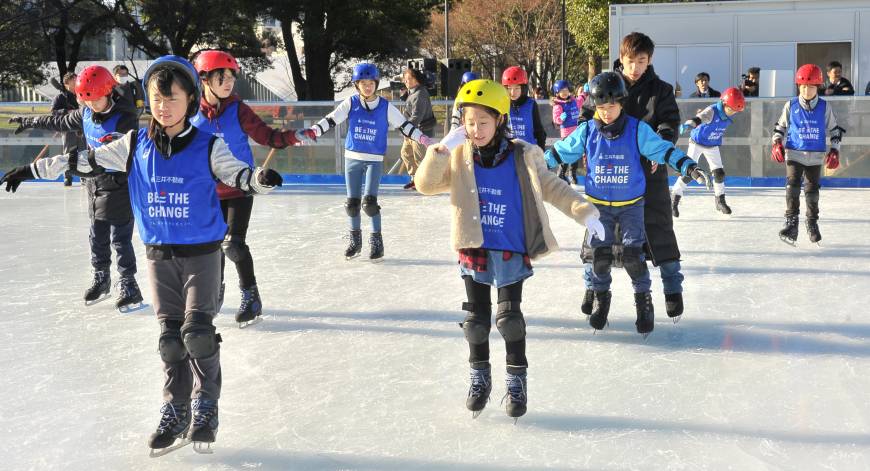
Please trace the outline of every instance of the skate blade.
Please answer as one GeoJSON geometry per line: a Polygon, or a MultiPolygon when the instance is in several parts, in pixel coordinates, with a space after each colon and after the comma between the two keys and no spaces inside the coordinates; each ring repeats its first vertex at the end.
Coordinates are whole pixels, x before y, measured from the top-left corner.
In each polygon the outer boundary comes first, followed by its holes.
{"type": "Polygon", "coordinates": [[[514,418],[514,420],[513,425],[516,426],[518,421],[519,417],[518,417],[514,418]]]}
{"type": "Polygon", "coordinates": [[[473,420],[476,419],[482,414],[483,410],[478,410],[480,411],[472,411],[472,418],[473,420]]]}
{"type": "Polygon", "coordinates": [[[347,256],[346,255],[345,260],[349,261],[359,257],[360,255],[359,253],[351,256],[347,256]]]}
{"type": "Polygon", "coordinates": [[[641,335],[643,340],[646,341],[649,336],[651,333],[652,332],[648,332],[646,333],[642,333],[641,335]]]}
{"type": "Polygon", "coordinates": [[[196,453],[201,454],[213,454],[214,450],[211,446],[211,442],[193,442],[193,449],[196,453]]]}
{"type": "Polygon", "coordinates": [[[239,328],[242,329],[258,324],[263,320],[261,316],[257,316],[257,317],[249,321],[239,322],[239,328]]]}
{"type": "Polygon", "coordinates": [[[106,293],[106,294],[101,296],[101,297],[91,301],[85,301],[85,306],[92,306],[99,303],[104,301],[110,297],[110,293],[106,293]]]}
{"type": "Polygon", "coordinates": [[[142,302],[138,302],[136,303],[132,303],[127,305],[121,306],[117,308],[120,313],[126,314],[142,310],[148,307],[148,305],[142,302]]]}
{"type": "Polygon", "coordinates": [[[151,449],[149,455],[150,458],[156,458],[164,456],[168,454],[186,446],[192,443],[192,442],[186,439],[179,439],[172,445],[168,447],[160,449],[151,449]]]}
{"type": "Polygon", "coordinates": [[[383,262],[383,257],[375,259],[370,259],[370,262],[374,264],[377,264],[383,262]]]}
{"type": "Polygon", "coordinates": [[[786,237],[780,236],[781,241],[793,247],[797,247],[796,243],[796,239],[794,240],[790,239],[786,237]]]}
{"type": "Polygon", "coordinates": [[[680,320],[682,316],[680,315],[681,316],[676,316],[672,317],[673,323],[673,324],[677,324],[680,320]]]}

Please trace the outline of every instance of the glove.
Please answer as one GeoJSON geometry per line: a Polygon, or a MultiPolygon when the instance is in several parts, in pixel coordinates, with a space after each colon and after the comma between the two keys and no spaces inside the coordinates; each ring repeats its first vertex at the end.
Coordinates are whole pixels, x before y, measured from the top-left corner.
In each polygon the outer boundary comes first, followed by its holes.
{"type": "Polygon", "coordinates": [[[320,137],[322,134],[321,128],[318,126],[314,126],[306,130],[313,133],[315,137],[320,137]]]}
{"type": "Polygon", "coordinates": [[[556,156],[554,149],[550,148],[545,152],[544,157],[546,163],[549,170],[550,169],[554,168],[559,165],[560,161],[556,156]]]}
{"type": "Polygon", "coordinates": [[[8,122],[11,124],[18,124],[18,127],[13,131],[13,135],[19,134],[25,130],[32,128],[33,119],[31,118],[18,116],[16,117],[10,118],[8,122]]]}
{"type": "Polygon", "coordinates": [[[688,175],[698,183],[705,186],[708,190],[712,190],[712,180],[709,174],[696,166],[689,167],[688,175]]]}
{"type": "Polygon", "coordinates": [[[263,169],[257,176],[257,180],[261,185],[269,187],[278,187],[282,186],[283,179],[279,173],[272,169],[263,169]]]}
{"type": "Polygon", "coordinates": [[[567,118],[568,117],[567,112],[562,112],[559,117],[560,121],[564,122],[567,118]]]}
{"type": "Polygon", "coordinates": [[[832,170],[836,170],[839,166],[839,152],[837,149],[831,148],[827,154],[826,154],[824,162],[827,169],[832,170]]]}
{"type": "Polygon", "coordinates": [[[687,120],[687,121],[679,126],[679,133],[680,135],[685,134],[685,132],[690,130],[694,128],[694,121],[691,120],[687,120]]]}
{"type": "Polygon", "coordinates": [[[431,138],[425,135],[423,135],[419,138],[418,142],[422,145],[426,147],[427,147],[433,144],[434,142],[431,138]]]}
{"type": "Polygon", "coordinates": [[[23,181],[34,180],[35,178],[29,165],[25,166],[17,167],[0,177],[0,187],[5,183],[6,185],[6,191],[14,193],[23,181]]]}
{"type": "Polygon", "coordinates": [[[597,238],[603,242],[605,238],[605,231],[604,227],[596,215],[592,214],[585,219],[583,223],[586,226],[588,234],[588,242],[591,242],[592,238],[597,238]]]}
{"type": "Polygon", "coordinates": [[[774,162],[783,163],[785,159],[784,148],[781,142],[777,140],[774,144],[772,149],[771,158],[774,162]]]}
{"type": "Polygon", "coordinates": [[[317,137],[316,132],[312,129],[302,129],[295,131],[294,136],[298,142],[304,145],[309,145],[316,142],[317,137]]]}

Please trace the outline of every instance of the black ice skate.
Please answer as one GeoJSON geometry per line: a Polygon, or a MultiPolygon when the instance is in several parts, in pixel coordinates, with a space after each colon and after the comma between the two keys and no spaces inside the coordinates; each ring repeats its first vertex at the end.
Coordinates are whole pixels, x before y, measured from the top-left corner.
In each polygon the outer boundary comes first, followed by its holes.
{"type": "Polygon", "coordinates": [[[350,239],[350,243],[345,252],[345,256],[346,260],[350,260],[360,255],[362,248],[362,243],[361,230],[351,230],[350,235],[345,237],[350,239]]]}
{"type": "Polygon", "coordinates": [[[798,216],[787,216],[784,226],[779,232],[779,236],[782,241],[790,245],[794,246],[798,235],[798,216]]]}
{"type": "Polygon", "coordinates": [[[193,420],[188,437],[188,440],[193,443],[194,452],[205,454],[209,454],[214,453],[210,443],[215,442],[218,427],[219,423],[218,418],[218,404],[216,400],[202,399],[194,399],[191,406],[193,420]]]}
{"type": "Polygon", "coordinates": [[[140,310],[144,308],[143,299],[139,288],[134,276],[123,276],[119,282],[119,293],[116,302],[116,308],[122,313],[128,313],[140,310]]]}
{"type": "Polygon", "coordinates": [[[481,414],[486,405],[489,401],[492,388],[491,370],[489,366],[482,369],[471,368],[470,373],[470,387],[467,395],[466,406],[472,413],[472,418],[475,419],[481,414]]]}
{"type": "Polygon", "coordinates": [[[94,276],[91,287],[86,290],[84,297],[85,305],[90,306],[98,303],[108,298],[111,287],[111,281],[109,271],[99,270],[94,272],[94,276]]]}
{"type": "Polygon", "coordinates": [[[517,420],[527,412],[527,374],[524,372],[515,374],[508,371],[505,379],[507,391],[502,400],[508,399],[505,410],[508,416],[514,418],[514,424],[516,424],[517,420]]]}
{"type": "Polygon", "coordinates": [[[150,457],[154,458],[162,456],[185,446],[190,443],[184,436],[188,429],[190,424],[190,416],[187,404],[173,404],[167,401],[161,408],[161,419],[156,431],[150,435],[148,444],[151,449],[150,457]]]}
{"type": "Polygon", "coordinates": [[[586,289],[585,291],[583,300],[581,304],[581,312],[587,316],[592,314],[594,299],[594,291],[590,289],[586,289]]]}
{"type": "Polygon", "coordinates": [[[611,300],[611,291],[595,291],[592,312],[589,318],[589,324],[595,331],[602,330],[607,324],[607,317],[608,317],[611,300]]]}
{"type": "Polygon", "coordinates": [[[672,318],[675,324],[679,321],[684,310],[683,303],[683,298],[681,293],[672,293],[670,294],[665,294],[666,312],[669,318],[672,318]]]}
{"type": "Polygon", "coordinates": [[[650,292],[646,292],[642,293],[634,293],[637,318],[636,325],[637,332],[643,335],[644,340],[654,330],[654,309],[650,292]]]}
{"type": "Polygon", "coordinates": [[[679,204],[681,199],[681,195],[676,194],[678,195],[673,195],[672,204],[672,211],[673,217],[678,218],[680,214],[679,211],[679,204]]]}
{"type": "Polygon", "coordinates": [[[241,304],[235,316],[235,320],[239,323],[239,328],[245,328],[261,321],[262,305],[257,286],[254,285],[247,289],[241,288],[241,304]]]}
{"type": "Polygon", "coordinates": [[[727,205],[724,194],[715,197],[715,204],[716,210],[726,215],[730,215],[732,213],[731,208],[727,205]]]}
{"type": "Polygon", "coordinates": [[[818,245],[822,238],[819,229],[818,224],[816,219],[806,219],[806,226],[807,232],[810,242],[818,245]]]}
{"type": "Polygon", "coordinates": [[[373,262],[379,262],[383,260],[384,252],[384,247],[381,232],[372,232],[369,239],[370,251],[369,259],[373,262]]]}

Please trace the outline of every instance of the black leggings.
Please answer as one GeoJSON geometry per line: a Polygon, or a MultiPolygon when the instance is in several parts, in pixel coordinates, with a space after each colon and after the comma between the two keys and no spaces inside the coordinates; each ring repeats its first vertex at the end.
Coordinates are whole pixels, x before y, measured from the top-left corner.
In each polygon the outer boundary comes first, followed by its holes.
{"type": "Polygon", "coordinates": [[[796,216],[800,213],[800,194],[802,181],[805,179],[804,190],[804,194],[806,202],[806,217],[809,219],[818,219],[819,209],[818,205],[821,173],[821,165],[808,166],[792,161],[787,161],[786,188],[786,208],[785,217],[796,216]]]}
{"type": "MultiPolygon", "coordinates": [[[[465,283],[468,302],[478,306],[487,306],[491,308],[491,289],[489,285],[476,282],[468,274],[462,277],[465,283]]],[[[524,368],[528,366],[525,353],[526,341],[524,337],[521,341],[505,342],[506,356],[506,363],[507,367],[524,368]]],[[[489,341],[477,345],[469,344],[470,352],[469,361],[473,367],[488,365],[490,353],[489,341]]],[[[523,280],[510,285],[498,288],[498,302],[509,301],[521,302],[523,280]]],[[[491,313],[485,320],[491,323],[491,313]]]]}
{"type": "MultiPolygon", "coordinates": [[[[228,199],[220,201],[224,219],[228,226],[228,235],[240,237],[244,240],[247,232],[252,211],[253,199],[252,195],[247,197],[228,199]]],[[[245,255],[241,260],[235,263],[241,288],[250,288],[256,284],[256,279],[254,273],[253,261],[249,251],[246,245],[245,255]]],[[[221,281],[224,277],[223,274],[226,262],[226,258],[222,252],[221,261],[221,281]]]]}

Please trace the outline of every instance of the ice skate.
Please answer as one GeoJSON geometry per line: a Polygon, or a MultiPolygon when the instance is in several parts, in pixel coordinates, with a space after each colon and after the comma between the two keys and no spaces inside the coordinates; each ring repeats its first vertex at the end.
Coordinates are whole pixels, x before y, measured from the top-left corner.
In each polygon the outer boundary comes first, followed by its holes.
{"type": "Polygon", "coordinates": [[[383,261],[384,251],[384,247],[381,232],[372,232],[370,236],[369,242],[370,248],[370,253],[369,257],[370,261],[377,263],[383,261]]]}
{"type": "Polygon", "coordinates": [[[806,225],[807,232],[810,242],[820,246],[820,242],[822,238],[819,229],[818,224],[816,219],[807,219],[805,223],[806,225]]]}
{"type": "Polygon", "coordinates": [[[111,281],[109,272],[105,270],[98,270],[94,272],[94,276],[91,287],[87,289],[84,295],[85,306],[91,306],[105,300],[109,297],[111,286],[111,281]]]}
{"type": "Polygon", "coordinates": [[[210,445],[215,442],[219,423],[218,418],[218,404],[216,400],[202,399],[196,399],[192,402],[191,409],[193,418],[188,437],[189,441],[192,442],[194,451],[201,454],[212,454],[213,450],[210,445]]]}
{"type": "Polygon", "coordinates": [[[654,309],[650,292],[645,292],[643,293],[635,293],[634,295],[637,319],[636,324],[636,330],[646,339],[650,333],[654,330],[654,309]]]}
{"type": "Polygon", "coordinates": [[[350,239],[350,242],[344,254],[346,260],[350,260],[357,257],[361,254],[362,246],[362,241],[361,230],[351,230],[349,236],[344,237],[350,239]]]}
{"type": "Polygon", "coordinates": [[[122,277],[119,282],[119,293],[115,303],[116,309],[122,313],[129,313],[143,309],[147,306],[143,302],[143,298],[135,278],[131,275],[122,277]]]}
{"type": "Polygon", "coordinates": [[[187,445],[191,443],[184,436],[188,429],[190,424],[190,418],[187,404],[173,404],[167,401],[161,408],[161,419],[156,431],[150,436],[148,444],[151,449],[149,456],[153,458],[163,456],[187,445]]]}
{"type": "Polygon", "coordinates": [[[489,401],[492,388],[491,370],[489,366],[479,369],[471,368],[470,375],[470,387],[467,396],[466,405],[468,410],[472,411],[472,418],[475,419],[481,414],[486,405],[489,401]]]}
{"type": "Polygon", "coordinates": [[[527,374],[524,372],[515,374],[508,371],[505,380],[507,390],[502,400],[508,399],[505,409],[508,416],[514,418],[514,424],[516,424],[519,417],[523,416],[527,410],[527,374]]]}
{"type": "Polygon", "coordinates": [[[716,210],[720,212],[725,215],[729,215],[732,214],[731,208],[727,205],[724,193],[715,197],[715,204],[716,210]]]}
{"type": "Polygon", "coordinates": [[[607,324],[607,317],[608,317],[611,300],[611,291],[595,291],[592,312],[589,321],[590,326],[597,331],[602,330],[607,324]]]}
{"type": "Polygon", "coordinates": [[[254,285],[247,289],[241,288],[241,304],[235,316],[235,321],[239,324],[239,328],[245,328],[261,322],[262,305],[257,286],[254,285]]]}
{"type": "Polygon", "coordinates": [[[798,234],[798,216],[787,216],[784,226],[779,232],[779,236],[782,241],[792,246],[796,246],[796,241],[798,234]]]}

